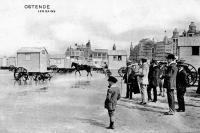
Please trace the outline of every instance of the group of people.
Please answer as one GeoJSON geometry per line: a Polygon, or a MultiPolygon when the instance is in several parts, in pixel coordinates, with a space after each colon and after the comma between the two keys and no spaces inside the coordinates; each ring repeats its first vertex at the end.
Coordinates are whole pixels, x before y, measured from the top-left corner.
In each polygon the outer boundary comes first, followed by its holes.
{"type": "MultiPolygon", "coordinates": [[[[145,58],[141,59],[141,64],[139,68],[140,69],[134,69],[134,76],[136,80],[128,81],[129,82],[124,81],[127,83],[127,89],[126,98],[133,98],[129,94],[135,93],[139,93],[138,89],[139,91],[140,89],[141,97],[141,104],[145,105],[149,102],[157,102],[157,88],[160,88],[160,95],[164,97],[165,95],[165,88],[167,91],[167,96],[169,107],[169,111],[164,114],[169,115],[173,115],[175,112],[175,103],[174,92],[176,89],[177,93],[178,107],[177,112],[185,112],[185,106],[184,97],[188,83],[188,79],[187,74],[185,69],[186,67],[182,61],[176,61],[176,59],[174,55],[173,54],[169,54],[166,58],[167,59],[167,63],[161,62],[158,63],[156,60],[152,60],[149,66],[145,58]],[[152,100],[152,95],[151,93],[153,89],[153,98],[152,100]],[[137,89],[135,85],[132,84],[137,84],[137,89]]],[[[131,79],[130,74],[129,75],[127,79],[131,79]]]]}
{"type": "MultiPolygon", "coordinates": [[[[169,54],[166,58],[167,59],[167,63],[162,62],[158,62],[154,60],[151,61],[150,66],[147,62],[147,59],[143,58],[140,61],[140,65],[135,65],[127,67],[127,69],[126,73],[123,78],[124,78],[125,82],[127,85],[126,98],[128,98],[132,99],[132,93],[141,93],[141,103],[139,104],[145,105],[149,103],[147,102],[157,102],[157,89],[159,86],[160,90],[160,95],[164,97],[165,91],[164,91],[166,88],[167,92],[167,96],[169,108],[169,112],[165,112],[165,115],[174,115],[175,113],[175,98],[174,93],[176,89],[177,94],[178,106],[177,112],[185,112],[185,106],[184,97],[188,83],[187,73],[186,72],[184,63],[180,61],[176,61],[176,59],[174,55],[173,54],[169,54]],[[152,88],[153,90],[153,100],[151,94],[152,88]]],[[[114,129],[114,112],[116,108],[117,100],[119,100],[121,96],[120,95],[119,87],[116,86],[117,79],[115,77],[111,76],[108,79],[109,86],[108,87],[107,94],[105,102],[105,107],[108,111],[108,112],[110,119],[110,124],[108,128],[113,129],[114,129]]]]}

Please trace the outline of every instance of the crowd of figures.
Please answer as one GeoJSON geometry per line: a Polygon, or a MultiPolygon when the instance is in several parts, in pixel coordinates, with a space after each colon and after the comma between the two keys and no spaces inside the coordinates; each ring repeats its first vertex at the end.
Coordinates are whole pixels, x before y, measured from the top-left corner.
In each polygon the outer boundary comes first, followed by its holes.
{"type": "MultiPolygon", "coordinates": [[[[132,99],[132,93],[137,94],[137,93],[141,93],[141,103],[139,104],[145,105],[149,102],[157,102],[157,89],[159,86],[160,90],[160,95],[164,97],[165,95],[165,90],[166,90],[169,108],[169,112],[165,112],[165,115],[174,115],[175,113],[175,98],[174,93],[175,89],[177,91],[178,107],[177,112],[185,112],[185,106],[184,97],[189,80],[186,71],[186,67],[183,62],[175,60],[175,56],[173,54],[169,54],[166,58],[167,59],[166,63],[162,62],[158,62],[154,60],[151,61],[150,66],[147,62],[147,59],[143,58],[141,59],[139,64],[135,64],[127,63],[127,68],[126,73],[123,78],[125,82],[127,85],[126,98],[128,98],[132,99]],[[153,90],[153,98],[152,100],[151,94],[152,88],[153,90]]],[[[120,99],[121,95],[119,89],[120,88],[116,86],[117,80],[114,76],[109,76],[108,81],[109,87],[108,85],[107,95],[105,100],[104,107],[108,110],[108,114],[110,119],[110,125],[107,127],[110,129],[114,129],[114,113],[116,109],[117,101],[120,99]]]]}
{"type": "Polygon", "coordinates": [[[189,82],[186,70],[186,67],[182,61],[178,61],[176,60],[174,54],[170,54],[166,57],[167,61],[168,62],[157,62],[156,60],[152,60],[149,66],[148,62],[147,64],[147,59],[143,58],[144,59],[141,59],[139,64],[131,64],[131,62],[127,62],[127,68],[126,73],[123,78],[125,83],[127,84],[126,94],[126,98],[128,98],[132,99],[132,93],[137,94],[137,93],[141,93],[141,104],[145,105],[149,102],[157,102],[157,96],[160,95],[160,96],[165,97],[165,93],[167,93],[167,97],[169,106],[169,111],[164,114],[169,115],[173,115],[175,112],[175,96],[174,91],[176,90],[177,94],[178,106],[177,112],[185,112],[185,106],[184,97],[188,83],[189,82]],[[153,89],[153,99],[151,93],[153,89]],[[158,94],[157,90],[159,89],[159,94],[158,94]]]}

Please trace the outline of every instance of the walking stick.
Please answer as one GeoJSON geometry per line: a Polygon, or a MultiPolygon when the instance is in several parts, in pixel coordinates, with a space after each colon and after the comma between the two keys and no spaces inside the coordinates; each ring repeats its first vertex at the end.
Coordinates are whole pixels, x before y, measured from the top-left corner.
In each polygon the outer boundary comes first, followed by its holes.
{"type": "Polygon", "coordinates": [[[121,79],[121,87],[120,94],[122,94],[122,83],[123,79],[121,79]]]}

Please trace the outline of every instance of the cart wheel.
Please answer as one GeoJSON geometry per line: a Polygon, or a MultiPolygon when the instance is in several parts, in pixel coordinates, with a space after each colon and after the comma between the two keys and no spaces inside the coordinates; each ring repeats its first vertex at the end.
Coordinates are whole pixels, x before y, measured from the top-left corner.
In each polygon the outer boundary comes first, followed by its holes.
{"type": "Polygon", "coordinates": [[[27,73],[27,70],[26,69],[22,67],[17,67],[19,68],[16,68],[14,72],[14,76],[15,80],[17,80],[24,74],[22,73],[27,73]]]}
{"type": "Polygon", "coordinates": [[[183,63],[188,67],[185,67],[186,71],[188,75],[187,78],[188,76],[189,86],[195,85],[194,84],[196,83],[198,75],[197,71],[194,66],[190,65],[192,64],[183,63]]]}
{"type": "Polygon", "coordinates": [[[48,78],[46,79],[51,80],[51,76],[52,77],[49,73],[45,73],[47,74],[44,74],[45,78],[48,78]]]}

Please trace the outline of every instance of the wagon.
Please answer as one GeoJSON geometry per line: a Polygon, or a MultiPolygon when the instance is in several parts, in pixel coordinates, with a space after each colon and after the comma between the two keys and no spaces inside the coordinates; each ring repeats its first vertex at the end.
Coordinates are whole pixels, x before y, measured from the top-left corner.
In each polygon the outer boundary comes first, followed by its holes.
{"type": "Polygon", "coordinates": [[[16,68],[15,66],[13,70],[14,72],[14,78],[16,81],[21,80],[27,81],[28,79],[32,79],[36,81],[39,81],[48,79],[50,80],[52,76],[51,75],[47,70],[49,56],[47,51],[46,48],[42,47],[23,47],[18,50],[17,49],[17,53],[16,60],[17,58],[16,68]]]}
{"type": "Polygon", "coordinates": [[[60,73],[70,73],[74,71],[74,68],[71,68],[71,62],[72,62],[70,58],[65,56],[65,54],[52,54],[51,56],[50,54],[49,61],[50,66],[46,68],[48,69],[46,70],[52,70],[53,72],[60,73]]]}
{"type": "Polygon", "coordinates": [[[57,65],[53,65],[49,67],[48,66],[47,70],[50,70],[56,73],[70,73],[74,71],[76,69],[72,68],[68,67],[70,68],[62,68],[55,66],[57,65]]]}

